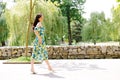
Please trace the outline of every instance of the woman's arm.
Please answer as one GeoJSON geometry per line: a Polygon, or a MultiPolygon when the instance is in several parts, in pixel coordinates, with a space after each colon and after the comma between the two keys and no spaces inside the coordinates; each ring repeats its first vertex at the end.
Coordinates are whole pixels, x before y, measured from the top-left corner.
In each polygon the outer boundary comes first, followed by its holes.
{"type": "Polygon", "coordinates": [[[35,35],[38,37],[39,43],[40,44],[42,44],[42,40],[41,36],[40,36],[38,31],[36,30],[34,30],[35,35]]]}
{"type": "Polygon", "coordinates": [[[36,30],[34,30],[35,35],[39,38],[41,38],[41,36],[40,36],[38,31],[36,30]]]}

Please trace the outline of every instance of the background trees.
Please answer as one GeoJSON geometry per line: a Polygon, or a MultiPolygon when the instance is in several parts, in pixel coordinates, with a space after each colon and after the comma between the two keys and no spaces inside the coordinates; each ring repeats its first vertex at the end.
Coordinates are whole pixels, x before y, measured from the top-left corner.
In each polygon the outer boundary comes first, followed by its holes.
{"type": "Polygon", "coordinates": [[[120,2],[120,0],[115,0],[118,2],[120,2]]]}
{"type": "MultiPolygon", "coordinates": [[[[26,44],[26,35],[28,30],[28,37],[27,35],[28,43],[30,46],[35,36],[33,33],[32,26],[34,18],[37,13],[42,13],[44,16],[44,20],[43,25],[44,25],[46,29],[46,33],[45,37],[46,39],[46,43],[49,45],[55,45],[60,44],[60,43],[65,41],[70,45],[72,44],[72,40],[79,42],[83,41],[86,42],[86,41],[93,42],[95,45],[97,41],[98,42],[115,41],[120,41],[120,26],[119,28],[120,22],[119,24],[120,17],[119,13],[120,15],[119,9],[120,11],[120,5],[118,5],[112,9],[112,18],[110,19],[105,18],[105,16],[104,12],[95,12],[91,13],[90,19],[87,19],[83,18],[84,10],[84,6],[85,0],[31,0],[32,1],[31,5],[32,5],[30,9],[30,0],[18,0],[14,0],[15,5],[11,8],[9,9],[5,9],[5,4],[1,3],[0,4],[0,45],[5,45],[5,43],[8,37],[8,45],[17,46],[22,46],[26,44]],[[30,28],[27,27],[31,26],[30,27],[30,28]],[[8,35],[9,32],[9,37],[8,35]]],[[[120,0],[116,0],[118,1],[120,0]]]]}
{"type": "Polygon", "coordinates": [[[63,16],[65,16],[67,18],[68,32],[68,37],[69,45],[73,44],[72,43],[72,38],[76,40],[76,42],[82,41],[81,40],[81,34],[80,36],[81,32],[81,29],[83,25],[83,21],[84,21],[82,16],[84,12],[84,6],[83,6],[85,2],[85,0],[50,0],[53,2],[58,2],[59,3],[58,7],[59,6],[62,12],[63,16]],[[71,31],[71,27],[75,27],[72,29],[71,31]],[[73,26],[70,24],[73,23],[73,26]]]}
{"type": "MultiPolygon", "coordinates": [[[[43,25],[44,25],[46,29],[46,34],[48,35],[45,35],[46,40],[47,44],[59,44],[60,40],[61,42],[60,38],[62,38],[64,36],[65,32],[66,32],[64,28],[66,27],[66,22],[65,18],[61,15],[61,12],[52,2],[48,1],[40,0],[36,0],[35,5],[33,10],[33,14],[32,14],[33,16],[31,17],[32,19],[33,20],[37,13],[42,13],[44,16],[44,21],[43,25]]],[[[26,36],[29,20],[29,16],[30,12],[29,5],[30,2],[27,0],[19,0],[14,4],[16,4],[11,10],[7,10],[5,14],[6,14],[6,18],[9,17],[7,20],[7,24],[9,25],[10,33],[11,35],[9,39],[9,44],[12,45],[16,46],[19,45],[25,45],[26,36]]],[[[35,36],[33,33],[32,29],[32,25],[31,27],[31,30],[29,38],[29,44],[30,46],[35,36]]],[[[33,21],[31,21],[31,25],[33,22],[33,21]]]]}
{"type": "MultiPolygon", "coordinates": [[[[83,28],[82,29],[82,37],[83,41],[87,41],[94,42],[95,45],[96,42],[100,42],[115,41],[120,41],[120,26],[119,28],[120,24],[120,4],[118,4],[118,5],[114,7],[111,9],[112,15],[111,19],[107,19],[106,20],[105,15],[102,11],[102,13],[95,12],[91,13],[91,15],[90,19],[88,19],[86,23],[85,23],[83,28]]],[[[116,0],[116,1],[120,2],[120,0],[116,0]]]]}
{"type": "MultiPolygon", "coordinates": [[[[119,4],[115,7],[113,7],[112,12],[113,16],[112,14],[112,19],[114,27],[115,28],[111,31],[115,34],[112,35],[114,41],[119,41],[120,43],[120,4],[119,4]]],[[[120,0],[117,0],[117,2],[120,2],[120,0]]]]}
{"type": "Polygon", "coordinates": [[[113,23],[109,20],[111,19],[107,19],[106,20],[105,15],[103,12],[99,13],[97,12],[93,12],[93,14],[92,12],[89,20],[87,20],[87,21],[84,25],[84,27],[82,29],[82,35],[83,41],[89,41],[94,43],[95,45],[97,41],[98,42],[104,42],[113,40],[112,36],[110,36],[114,34],[113,32],[112,34],[113,27],[113,23]]]}
{"type": "Polygon", "coordinates": [[[6,3],[2,2],[0,2],[0,44],[1,46],[5,46],[5,42],[7,42],[7,39],[9,31],[7,26],[5,17],[4,12],[5,14],[6,3]]]}

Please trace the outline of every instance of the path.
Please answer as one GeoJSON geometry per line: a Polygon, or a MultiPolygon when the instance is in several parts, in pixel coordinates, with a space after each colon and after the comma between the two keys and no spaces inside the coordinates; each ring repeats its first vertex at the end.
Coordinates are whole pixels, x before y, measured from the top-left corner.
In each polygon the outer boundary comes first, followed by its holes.
{"type": "Polygon", "coordinates": [[[50,60],[50,62],[53,67],[55,71],[56,72],[52,73],[47,70],[47,65],[46,67],[45,63],[41,64],[35,64],[35,67],[37,74],[31,74],[30,69],[30,64],[3,64],[1,63],[5,61],[0,61],[0,80],[120,80],[120,59],[95,59],[91,60],[87,59],[89,60],[50,60]]]}

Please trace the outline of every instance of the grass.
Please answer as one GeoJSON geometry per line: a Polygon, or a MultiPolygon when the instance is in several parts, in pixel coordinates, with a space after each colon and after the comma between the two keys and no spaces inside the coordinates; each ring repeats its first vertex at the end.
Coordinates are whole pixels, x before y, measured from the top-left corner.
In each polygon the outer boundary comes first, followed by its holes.
{"type": "MultiPolygon", "coordinates": [[[[23,56],[21,57],[10,59],[6,62],[3,62],[3,64],[30,64],[31,58],[32,57],[25,57],[23,56]]],[[[41,64],[43,62],[37,61],[35,61],[35,64],[41,64]]]]}
{"type": "Polygon", "coordinates": [[[20,57],[7,60],[9,61],[7,62],[30,62],[31,60],[31,58],[29,57],[25,57],[24,56],[20,57]]]}

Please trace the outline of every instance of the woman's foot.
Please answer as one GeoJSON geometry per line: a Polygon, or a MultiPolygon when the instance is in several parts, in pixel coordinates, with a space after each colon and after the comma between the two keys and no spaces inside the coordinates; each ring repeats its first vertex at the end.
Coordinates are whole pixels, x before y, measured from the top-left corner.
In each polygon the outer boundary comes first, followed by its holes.
{"type": "Polygon", "coordinates": [[[45,60],[46,64],[47,64],[48,68],[49,71],[54,72],[54,71],[50,65],[49,61],[47,60],[45,60]]]}
{"type": "Polygon", "coordinates": [[[51,72],[55,72],[54,71],[51,67],[47,69],[51,72]]]}
{"type": "Polygon", "coordinates": [[[36,74],[36,72],[32,72],[32,74],[36,74]]]}
{"type": "Polygon", "coordinates": [[[36,74],[36,72],[35,71],[31,69],[32,74],[36,74]]]}

